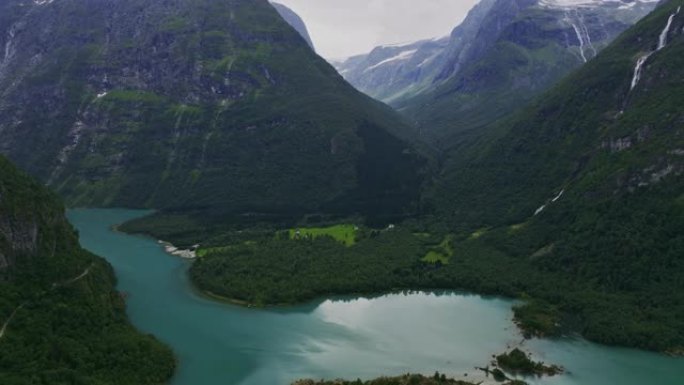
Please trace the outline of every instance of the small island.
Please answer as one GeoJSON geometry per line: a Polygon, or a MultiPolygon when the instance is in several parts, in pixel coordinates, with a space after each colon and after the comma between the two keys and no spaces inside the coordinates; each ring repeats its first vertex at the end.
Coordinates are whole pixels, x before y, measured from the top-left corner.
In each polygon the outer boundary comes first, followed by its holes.
{"type": "MultiPolygon", "coordinates": [[[[367,381],[363,381],[359,379],[352,381],[340,380],[322,381],[309,380],[311,379],[295,381],[292,385],[479,385],[475,383],[448,378],[443,374],[437,372],[431,377],[415,374],[407,374],[395,377],[383,377],[376,379],[367,381]]],[[[501,385],[517,385],[526,383],[514,380],[501,385]]]]}
{"type": "Polygon", "coordinates": [[[512,374],[528,376],[552,376],[564,373],[564,371],[562,367],[555,365],[546,365],[542,362],[538,362],[532,361],[526,353],[516,347],[511,352],[502,354],[496,357],[496,362],[500,368],[512,374]]]}

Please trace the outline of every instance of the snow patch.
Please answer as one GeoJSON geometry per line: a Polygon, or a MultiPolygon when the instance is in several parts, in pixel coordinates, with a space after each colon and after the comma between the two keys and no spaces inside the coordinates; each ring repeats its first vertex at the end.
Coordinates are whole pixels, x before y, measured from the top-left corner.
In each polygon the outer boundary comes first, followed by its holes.
{"type": "Polygon", "coordinates": [[[379,67],[386,64],[397,61],[401,61],[410,59],[418,51],[416,49],[409,50],[403,51],[393,57],[384,60],[374,65],[367,68],[364,72],[370,71],[379,67]]]}

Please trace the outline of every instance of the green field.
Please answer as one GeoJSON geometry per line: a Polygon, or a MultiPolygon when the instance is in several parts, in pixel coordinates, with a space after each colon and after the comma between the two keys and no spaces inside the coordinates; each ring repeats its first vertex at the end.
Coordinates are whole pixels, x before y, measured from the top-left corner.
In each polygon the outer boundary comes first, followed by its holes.
{"type": "Polygon", "coordinates": [[[421,260],[428,263],[435,263],[439,262],[442,264],[448,264],[450,259],[453,255],[454,251],[451,243],[452,237],[447,235],[439,245],[431,249],[421,260]]]}
{"type": "Polygon", "coordinates": [[[295,239],[316,238],[324,236],[329,236],[348,247],[353,246],[356,242],[356,237],[358,230],[357,226],[349,224],[340,224],[338,225],[321,228],[298,228],[289,230],[289,235],[291,239],[295,239]]]}

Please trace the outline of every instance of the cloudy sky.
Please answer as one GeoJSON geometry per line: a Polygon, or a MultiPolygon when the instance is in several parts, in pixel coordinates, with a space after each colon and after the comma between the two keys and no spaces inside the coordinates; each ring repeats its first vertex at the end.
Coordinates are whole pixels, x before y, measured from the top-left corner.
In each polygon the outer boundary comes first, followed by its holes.
{"type": "Polygon", "coordinates": [[[366,52],[378,45],[416,41],[422,39],[448,35],[454,27],[460,23],[467,13],[478,0],[276,0],[291,8],[304,19],[319,54],[329,59],[339,59],[366,52]]]}

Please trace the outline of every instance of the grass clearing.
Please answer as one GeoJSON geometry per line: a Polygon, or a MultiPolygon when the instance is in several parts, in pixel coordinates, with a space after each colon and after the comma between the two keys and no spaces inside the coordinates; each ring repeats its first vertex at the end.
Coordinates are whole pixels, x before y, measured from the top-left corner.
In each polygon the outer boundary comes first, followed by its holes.
{"type": "Polygon", "coordinates": [[[448,264],[450,260],[454,253],[453,247],[451,243],[453,237],[449,235],[445,237],[443,241],[438,245],[430,250],[421,260],[421,261],[429,263],[435,263],[448,264]]]}
{"type": "Polygon", "coordinates": [[[348,247],[353,246],[356,242],[356,236],[359,228],[354,225],[348,224],[341,224],[323,228],[304,228],[290,229],[289,232],[290,239],[313,238],[328,236],[343,244],[348,247]]]}

